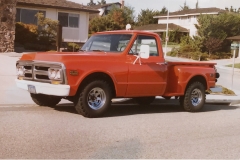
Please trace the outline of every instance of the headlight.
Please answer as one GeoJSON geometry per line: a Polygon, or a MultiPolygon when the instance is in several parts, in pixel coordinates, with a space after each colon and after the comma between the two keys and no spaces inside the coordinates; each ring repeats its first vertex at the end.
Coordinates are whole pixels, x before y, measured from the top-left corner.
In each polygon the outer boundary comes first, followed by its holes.
{"type": "Polygon", "coordinates": [[[50,68],[49,70],[48,68],[48,76],[50,80],[61,80],[61,69],[54,69],[50,68]]]}
{"type": "Polygon", "coordinates": [[[24,76],[24,66],[17,66],[16,68],[17,76],[24,76]]]}

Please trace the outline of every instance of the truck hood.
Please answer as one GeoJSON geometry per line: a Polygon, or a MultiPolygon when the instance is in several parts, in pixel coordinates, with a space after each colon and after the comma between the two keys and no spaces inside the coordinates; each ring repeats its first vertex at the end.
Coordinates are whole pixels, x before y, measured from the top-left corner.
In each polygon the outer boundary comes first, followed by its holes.
{"type": "Polygon", "coordinates": [[[117,53],[99,52],[40,52],[38,53],[31,53],[23,54],[23,55],[20,59],[20,60],[35,61],[43,61],[56,62],[60,62],[64,63],[66,61],[75,61],[73,60],[82,61],[88,60],[93,61],[102,61],[107,59],[108,61],[111,60],[116,60],[116,57],[123,57],[121,53],[117,53]]]}

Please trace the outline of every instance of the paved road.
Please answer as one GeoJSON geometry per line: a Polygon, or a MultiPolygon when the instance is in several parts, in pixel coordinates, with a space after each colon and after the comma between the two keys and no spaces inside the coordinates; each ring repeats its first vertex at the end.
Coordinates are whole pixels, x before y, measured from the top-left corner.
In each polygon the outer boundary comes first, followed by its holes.
{"type": "Polygon", "coordinates": [[[240,108],[236,106],[212,105],[205,106],[204,112],[196,113],[190,113],[182,111],[176,103],[159,105],[157,100],[153,105],[142,107],[130,104],[114,104],[105,117],[93,119],[85,118],[77,114],[74,109],[70,104],[63,104],[55,108],[43,107],[38,107],[34,105],[26,105],[0,106],[0,126],[1,130],[0,135],[0,159],[6,158],[10,159],[19,158],[25,159],[29,158],[33,159],[38,158],[50,159],[57,158],[66,158],[70,159],[77,158],[91,158],[96,159],[111,158],[129,158],[164,158],[189,158],[208,159],[219,158],[224,159],[228,158],[235,159],[240,159],[240,108]]]}

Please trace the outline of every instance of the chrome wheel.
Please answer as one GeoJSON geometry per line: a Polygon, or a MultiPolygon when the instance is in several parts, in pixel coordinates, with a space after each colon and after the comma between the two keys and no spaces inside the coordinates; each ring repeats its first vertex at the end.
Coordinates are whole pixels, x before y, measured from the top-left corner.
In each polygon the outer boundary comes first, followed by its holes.
{"type": "Polygon", "coordinates": [[[89,93],[87,97],[87,100],[89,107],[93,109],[94,110],[100,110],[98,109],[102,108],[106,101],[106,95],[103,89],[99,88],[93,88],[89,93]]]}
{"type": "Polygon", "coordinates": [[[202,102],[203,96],[201,90],[196,88],[196,89],[193,90],[191,94],[191,101],[193,106],[197,106],[202,102]]]}

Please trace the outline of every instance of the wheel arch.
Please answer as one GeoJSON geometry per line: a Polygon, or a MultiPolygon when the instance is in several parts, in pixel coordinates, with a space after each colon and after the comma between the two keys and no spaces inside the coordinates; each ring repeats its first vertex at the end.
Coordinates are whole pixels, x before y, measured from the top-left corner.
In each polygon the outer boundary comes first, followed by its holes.
{"type": "Polygon", "coordinates": [[[185,93],[186,91],[186,90],[189,86],[190,85],[194,82],[201,82],[204,86],[206,91],[208,87],[208,84],[206,78],[202,75],[196,75],[192,77],[191,77],[187,84],[186,88],[185,89],[185,93]]]}
{"type": "Polygon", "coordinates": [[[83,79],[79,85],[78,88],[76,96],[77,95],[81,92],[79,91],[82,90],[85,85],[86,87],[86,84],[95,80],[105,80],[110,86],[112,90],[113,97],[117,96],[116,95],[116,89],[115,84],[112,78],[109,74],[102,72],[95,72],[91,73],[85,77],[83,79]]]}

